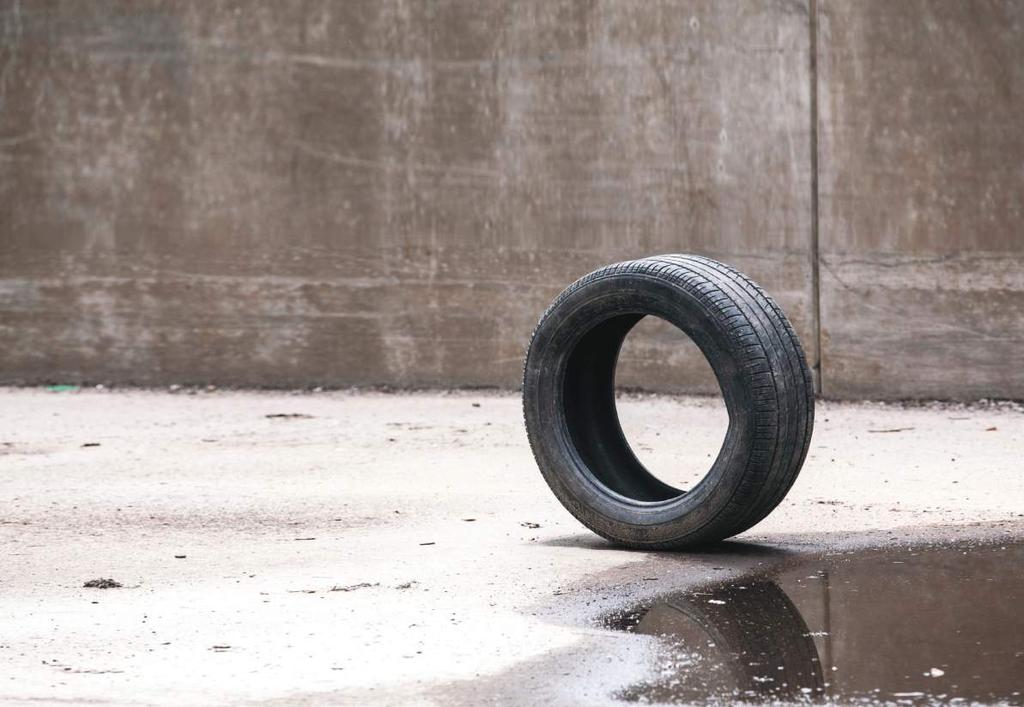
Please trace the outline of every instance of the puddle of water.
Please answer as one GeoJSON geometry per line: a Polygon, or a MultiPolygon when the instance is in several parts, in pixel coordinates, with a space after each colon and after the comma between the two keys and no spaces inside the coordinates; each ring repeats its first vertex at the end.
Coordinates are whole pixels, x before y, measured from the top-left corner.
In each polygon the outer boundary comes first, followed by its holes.
{"type": "Polygon", "coordinates": [[[872,551],[799,561],[763,573],[691,591],[665,595],[643,605],[605,618],[608,628],[660,637],[659,657],[654,680],[630,686],[616,697],[625,701],[675,703],[758,703],[768,701],[930,704],[985,703],[1024,705],[1024,544],[935,548],[895,552],[872,551]]]}

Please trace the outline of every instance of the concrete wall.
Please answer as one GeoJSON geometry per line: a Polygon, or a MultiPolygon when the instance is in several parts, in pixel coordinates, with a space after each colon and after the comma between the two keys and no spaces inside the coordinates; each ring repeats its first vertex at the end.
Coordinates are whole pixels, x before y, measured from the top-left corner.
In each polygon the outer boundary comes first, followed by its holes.
{"type": "MultiPolygon", "coordinates": [[[[761,0],[434,2],[387,0],[279,2],[0,2],[0,381],[11,382],[215,383],[222,385],[517,385],[524,346],[540,311],[570,280],[603,263],[660,252],[695,251],[730,261],[760,281],[785,307],[815,363],[822,343],[824,392],[844,396],[1024,396],[1024,373],[1007,365],[1020,359],[1022,296],[1020,216],[1024,154],[1017,115],[1024,106],[1020,12],[1013,4],[788,2],[761,0]]],[[[630,345],[624,383],[658,389],[700,388],[700,361],[656,326],[630,345]]]]}
{"type": "Polygon", "coordinates": [[[821,323],[825,393],[843,397],[1024,397],[1024,3],[947,0],[910,0],[849,3],[829,0],[821,5],[819,40],[821,323]]]}

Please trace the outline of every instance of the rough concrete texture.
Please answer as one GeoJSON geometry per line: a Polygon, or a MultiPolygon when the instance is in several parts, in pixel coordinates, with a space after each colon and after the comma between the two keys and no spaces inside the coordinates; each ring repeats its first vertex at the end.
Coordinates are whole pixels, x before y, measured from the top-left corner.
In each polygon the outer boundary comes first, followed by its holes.
{"type": "MultiPolygon", "coordinates": [[[[382,1],[334,2],[36,2],[0,0],[0,202],[0,382],[70,381],[285,386],[388,384],[402,386],[515,386],[528,333],[553,295],[578,276],[607,262],[661,252],[694,251],[729,261],[760,281],[790,315],[814,365],[823,347],[823,391],[834,397],[1024,397],[1024,240],[1021,236],[1024,145],[1020,132],[1024,24],[1021,4],[937,0],[837,2],[532,0],[516,3],[382,1]]],[[[709,390],[692,347],[680,349],[672,333],[652,327],[634,342],[624,384],[662,390],[709,390]]]]}
{"type": "Polygon", "coordinates": [[[819,171],[821,270],[821,325],[825,394],[842,397],[1024,397],[1024,134],[1021,130],[1024,100],[1024,4],[1009,2],[960,2],[956,0],[852,3],[824,0],[820,4],[819,61],[819,171]]]}
{"type": "MultiPolygon", "coordinates": [[[[6,500],[0,535],[5,559],[0,607],[0,700],[6,703],[75,701],[105,704],[354,704],[609,703],[615,691],[657,672],[652,638],[597,629],[593,617],[644,598],[742,570],[776,555],[930,538],[1023,537],[1024,478],[1018,471],[1024,424],[1021,410],[823,404],[805,470],[781,507],[729,549],[700,555],[619,551],[586,532],[558,505],[533,464],[520,420],[519,400],[513,396],[103,392],[53,393],[40,390],[4,390],[0,416],[0,495],[6,500]],[[124,584],[121,589],[85,589],[82,583],[102,576],[124,584]]],[[[656,465],[714,447],[722,432],[720,410],[707,399],[640,398],[623,402],[624,414],[637,422],[637,448],[656,465]]]]}
{"type": "MultiPolygon", "coordinates": [[[[696,251],[728,260],[761,281],[781,302],[812,351],[810,123],[807,14],[805,4],[762,1],[439,3],[404,0],[344,2],[0,2],[3,172],[0,176],[0,379],[10,382],[68,381],[251,385],[518,385],[524,347],[540,313],[556,293],[578,276],[608,262],[660,252],[696,251]]],[[[684,386],[690,368],[667,339],[650,336],[638,344],[663,389],[684,386]]]]}

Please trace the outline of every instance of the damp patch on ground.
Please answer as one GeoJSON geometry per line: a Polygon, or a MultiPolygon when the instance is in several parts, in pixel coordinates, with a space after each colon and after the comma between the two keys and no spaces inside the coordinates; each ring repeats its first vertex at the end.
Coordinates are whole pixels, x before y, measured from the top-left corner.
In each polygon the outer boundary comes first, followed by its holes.
{"type": "Polygon", "coordinates": [[[606,628],[656,637],[657,647],[652,679],[623,688],[615,697],[626,702],[682,704],[790,702],[908,704],[1024,704],[1024,544],[993,545],[862,551],[770,565],[740,578],[648,599],[640,605],[607,614],[600,619],[606,628]]]}

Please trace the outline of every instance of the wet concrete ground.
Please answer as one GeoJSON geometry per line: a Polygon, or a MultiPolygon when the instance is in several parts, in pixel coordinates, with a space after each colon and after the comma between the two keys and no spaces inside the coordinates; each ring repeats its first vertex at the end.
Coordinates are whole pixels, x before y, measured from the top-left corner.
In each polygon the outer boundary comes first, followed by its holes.
{"type": "MultiPolygon", "coordinates": [[[[888,406],[821,404],[809,461],[790,495],[772,516],[736,541],[702,553],[636,553],[612,547],[574,523],[543,484],[526,447],[517,397],[504,395],[89,392],[4,390],[0,407],[0,542],[5,560],[0,579],[0,702],[123,704],[619,704],[630,701],[705,702],[784,700],[835,702],[1020,702],[1020,544],[1024,536],[1024,476],[1019,472],[1024,416],[1011,406],[902,408],[888,406]]],[[[699,399],[648,398],[626,401],[638,446],[658,469],[713,448],[718,433],[713,403],[699,399]]]]}
{"type": "Polygon", "coordinates": [[[708,701],[760,703],[770,701],[925,703],[1021,703],[1024,686],[1024,543],[857,551],[820,557],[781,558],[737,579],[658,596],[636,606],[612,612],[602,622],[610,629],[658,637],[656,678],[628,686],[617,694],[626,702],[685,703],[708,701]]]}

